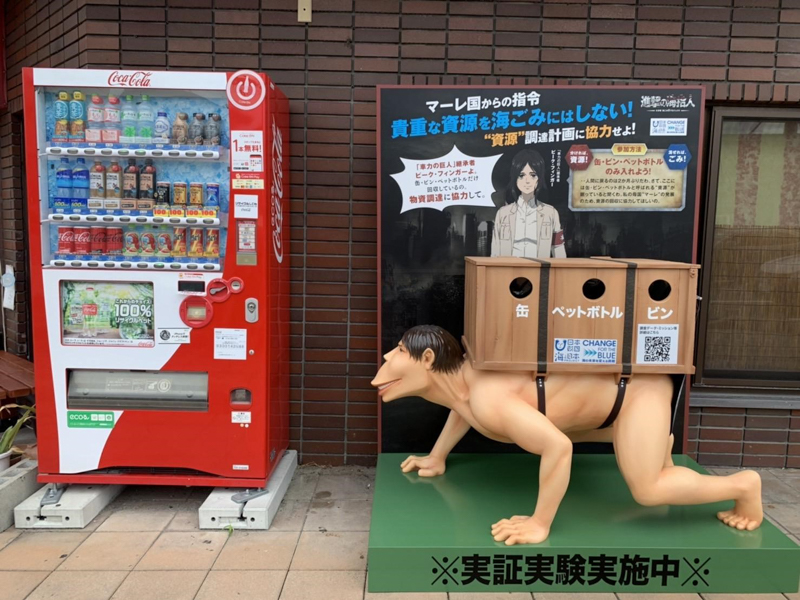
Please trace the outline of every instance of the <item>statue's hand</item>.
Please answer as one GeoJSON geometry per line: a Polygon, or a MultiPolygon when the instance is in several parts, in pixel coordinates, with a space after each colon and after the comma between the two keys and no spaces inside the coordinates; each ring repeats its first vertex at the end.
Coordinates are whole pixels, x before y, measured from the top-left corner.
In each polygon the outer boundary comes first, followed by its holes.
{"type": "Polygon", "coordinates": [[[442,475],[445,471],[445,460],[441,458],[429,455],[424,457],[410,456],[401,463],[401,468],[402,472],[407,473],[414,471],[418,471],[420,477],[432,477],[442,475]]]}
{"type": "Polygon", "coordinates": [[[549,535],[550,528],[538,522],[533,516],[514,516],[509,519],[503,519],[492,525],[491,533],[495,541],[503,542],[507,545],[540,543],[547,539],[549,535]]]}

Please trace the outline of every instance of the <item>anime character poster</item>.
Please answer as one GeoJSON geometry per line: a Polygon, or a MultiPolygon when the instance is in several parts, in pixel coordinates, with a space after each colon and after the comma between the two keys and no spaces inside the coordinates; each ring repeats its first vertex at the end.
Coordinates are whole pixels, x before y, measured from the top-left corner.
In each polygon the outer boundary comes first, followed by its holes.
{"type": "MultiPolygon", "coordinates": [[[[390,351],[409,327],[428,323],[443,326],[459,340],[463,332],[464,256],[476,256],[649,258],[689,262],[694,258],[703,95],[701,87],[544,87],[408,87],[380,86],[379,97],[380,316],[381,353],[390,351]]],[[[382,452],[427,452],[432,446],[447,415],[445,410],[416,398],[382,405],[382,452]]],[[[502,451],[506,449],[471,433],[457,448],[462,451],[502,451]]],[[[680,413],[675,432],[680,438],[680,413]]]]}

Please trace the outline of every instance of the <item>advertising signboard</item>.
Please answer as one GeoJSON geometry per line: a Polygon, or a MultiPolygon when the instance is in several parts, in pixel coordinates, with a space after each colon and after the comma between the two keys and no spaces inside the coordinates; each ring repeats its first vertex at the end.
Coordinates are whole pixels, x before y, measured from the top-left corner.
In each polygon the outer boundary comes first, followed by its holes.
{"type": "MultiPolygon", "coordinates": [[[[380,86],[379,91],[379,184],[380,354],[392,349],[409,327],[420,324],[441,325],[460,340],[464,324],[464,256],[514,256],[533,258],[610,256],[616,258],[647,258],[687,262],[695,261],[701,140],[704,97],[702,87],[614,86],[517,86],[513,87],[435,86],[380,86]]],[[[435,406],[412,399],[382,406],[382,452],[425,451],[432,446],[446,415],[435,406]]],[[[495,445],[469,437],[458,449],[484,450],[495,445]]]]}

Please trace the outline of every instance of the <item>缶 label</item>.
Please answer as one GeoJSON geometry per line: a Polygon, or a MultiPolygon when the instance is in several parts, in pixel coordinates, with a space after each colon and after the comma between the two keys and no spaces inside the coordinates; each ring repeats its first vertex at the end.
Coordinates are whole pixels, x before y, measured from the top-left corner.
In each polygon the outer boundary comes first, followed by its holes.
{"type": "Polygon", "coordinates": [[[672,365],[677,364],[679,329],[679,324],[638,324],[636,364],[672,365]]]}
{"type": "Polygon", "coordinates": [[[553,357],[554,362],[559,363],[604,364],[616,364],[617,358],[618,341],[613,339],[590,339],[568,338],[556,338],[554,342],[553,357]]]}

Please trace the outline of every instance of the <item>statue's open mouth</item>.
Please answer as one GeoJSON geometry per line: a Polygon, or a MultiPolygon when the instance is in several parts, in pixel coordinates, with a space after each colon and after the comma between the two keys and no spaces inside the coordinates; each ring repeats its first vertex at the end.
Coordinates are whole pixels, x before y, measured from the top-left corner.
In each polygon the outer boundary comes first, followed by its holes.
{"type": "Polygon", "coordinates": [[[388,388],[392,386],[396,383],[400,381],[399,379],[387,383],[378,385],[378,395],[381,396],[388,388]]]}

